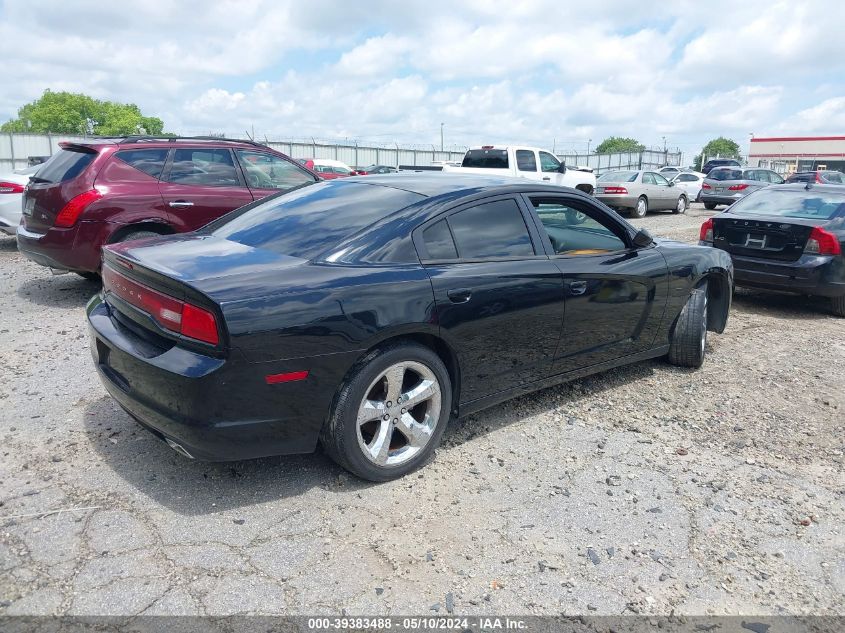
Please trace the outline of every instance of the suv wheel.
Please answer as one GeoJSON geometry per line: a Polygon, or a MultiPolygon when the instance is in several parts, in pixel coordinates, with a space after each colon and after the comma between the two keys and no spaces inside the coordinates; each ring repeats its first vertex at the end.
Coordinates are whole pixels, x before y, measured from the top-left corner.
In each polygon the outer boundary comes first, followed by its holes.
{"type": "Polygon", "coordinates": [[[715,203],[711,203],[705,202],[704,205],[705,209],[709,210],[713,210],[715,209],[717,205],[715,203]]]}
{"type": "Polygon", "coordinates": [[[415,344],[400,343],[374,351],[360,365],[341,389],[331,416],[322,430],[320,440],[328,455],[340,465],[363,479],[379,482],[395,479],[421,466],[430,456],[438,445],[449,419],[452,397],[451,382],[445,366],[436,353],[429,349],[415,344]]]}

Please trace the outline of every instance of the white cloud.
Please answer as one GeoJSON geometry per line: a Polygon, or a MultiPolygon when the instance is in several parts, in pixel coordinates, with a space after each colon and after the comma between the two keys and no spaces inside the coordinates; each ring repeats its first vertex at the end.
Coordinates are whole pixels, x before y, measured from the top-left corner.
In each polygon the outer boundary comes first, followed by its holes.
{"type": "Polygon", "coordinates": [[[842,134],[845,129],[845,96],[828,99],[815,106],[800,111],[781,124],[778,129],[782,131],[796,134],[809,132],[820,133],[842,134]]]}

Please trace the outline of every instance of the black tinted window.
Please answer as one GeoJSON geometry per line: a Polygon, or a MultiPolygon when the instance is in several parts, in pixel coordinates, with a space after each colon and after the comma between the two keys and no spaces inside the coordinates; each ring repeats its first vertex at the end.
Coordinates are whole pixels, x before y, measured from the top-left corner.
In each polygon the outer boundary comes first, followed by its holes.
{"type": "Polygon", "coordinates": [[[97,156],[97,152],[63,148],[49,159],[35,174],[36,181],[57,183],[70,180],[80,175],[97,156]]]}
{"type": "Polygon", "coordinates": [[[208,227],[214,235],[249,246],[265,249],[281,254],[310,259],[339,244],[343,240],[380,219],[424,198],[418,194],[390,187],[382,187],[337,180],[329,182],[322,182],[281,195],[242,212],[235,212],[208,227]]]}
{"type": "Polygon", "coordinates": [[[722,181],[727,180],[742,180],[744,175],[742,170],[727,169],[725,168],[719,168],[711,171],[707,177],[712,180],[722,181]]]}
{"type": "Polygon", "coordinates": [[[675,179],[679,182],[694,182],[698,180],[697,176],[690,174],[681,174],[675,179]]]}
{"type": "Polygon", "coordinates": [[[168,149],[141,149],[139,150],[124,150],[116,153],[116,157],[135,168],[157,179],[159,178],[167,157],[168,149]]]}
{"type": "Polygon", "coordinates": [[[508,168],[509,166],[507,151],[498,149],[480,149],[476,150],[469,150],[464,157],[462,164],[463,167],[480,168],[508,168]]]}
{"type": "Polygon", "coordinates": [[[534,252],[527,229],[517,203],[513,200],[499,200],[467,209],[449,217],[448,221],[455,239],[460,257],[466,259],[491,258],[515,256],[533,256],[534,252]]]}
{"type": "Polygon", "coordinates": [[[240,184],[234,164],[231,153],[228,149],[218,149],[197,148],[193,149],[175,149],[172,165],[167,180],[173,183],[212,186],[236,186],[240,184]]]}
{"type": "Polygon", "coordinates": [[[527,150],[517,150],[516,153],[517,166],[520,171],[529,171],[536,172],[537,168],[535,155],[533,151],[527,150]]]}
{"type": "Polygon", "coordinates": [[[425,229],[423,232],[423,238],[428,255],[430,259],[453,259],[457,258],[457,251],[448,226],[445,220],[441,220],[425,229]]]}

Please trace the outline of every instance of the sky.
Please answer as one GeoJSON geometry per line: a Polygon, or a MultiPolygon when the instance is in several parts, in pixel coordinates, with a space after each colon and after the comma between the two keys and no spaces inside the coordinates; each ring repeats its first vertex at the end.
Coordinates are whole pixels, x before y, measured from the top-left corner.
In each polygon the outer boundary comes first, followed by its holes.
{"type": "Polygon", "coordinates": [[[0,0],[1,120],[13,118],[20,106],[39,97],[45,89],[82,92],[98,98],[136,103],[144,114],[163,118],[167,130],[183,134],[254,134],[258,139],[301,138],[340,139],[440,146],[441,126],[446,146],[512,143],[537,145],[558,151],[585,151],[609,136],[630,136],[649,146],[679,148],[690,156],[717,135],[732,138],[746,151],[751,133],[760,136],[845,134],[845,56],[842,47],[845,2],[838,0],[771,1],[676,0],[671,2],[462,0],[388,1],[184,0],[180,2],[0,0]]]}

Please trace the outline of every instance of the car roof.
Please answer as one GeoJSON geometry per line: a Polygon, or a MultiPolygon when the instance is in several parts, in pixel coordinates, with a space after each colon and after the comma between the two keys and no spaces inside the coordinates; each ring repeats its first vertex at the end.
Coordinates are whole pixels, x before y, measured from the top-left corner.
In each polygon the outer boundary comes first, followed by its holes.
{"type": "Polygon", "coordinates": [[[206,144],[211,145],[220,144],[230,146],[252,147],[267,150],[278,151],[264,144],[249,140],[200,136],[194,137],[164,137],[142,136],[127,136],[123,137],[104,137],[78,141],[63,141],[58,144],[62,146],[82,146],[96,148],[119,146],[120,147],[131,146],[140,148],[147,147],[172,147],[181,144],[206,144]]]}
{"type": "Polygon", "coordinates": [[[483,189],[489,193],[493,189],[501,189],[501,193],[516,191],[551,188],[556,191],[570,190],[565,188],[520,178],[513,177],[435,172],[429,171],[404,171],[391,174],[379,174],[347,178],[345,183],[358,182],[365,184],[391,187],[428,197],[464,192],[468,195],[483,189]]]}

